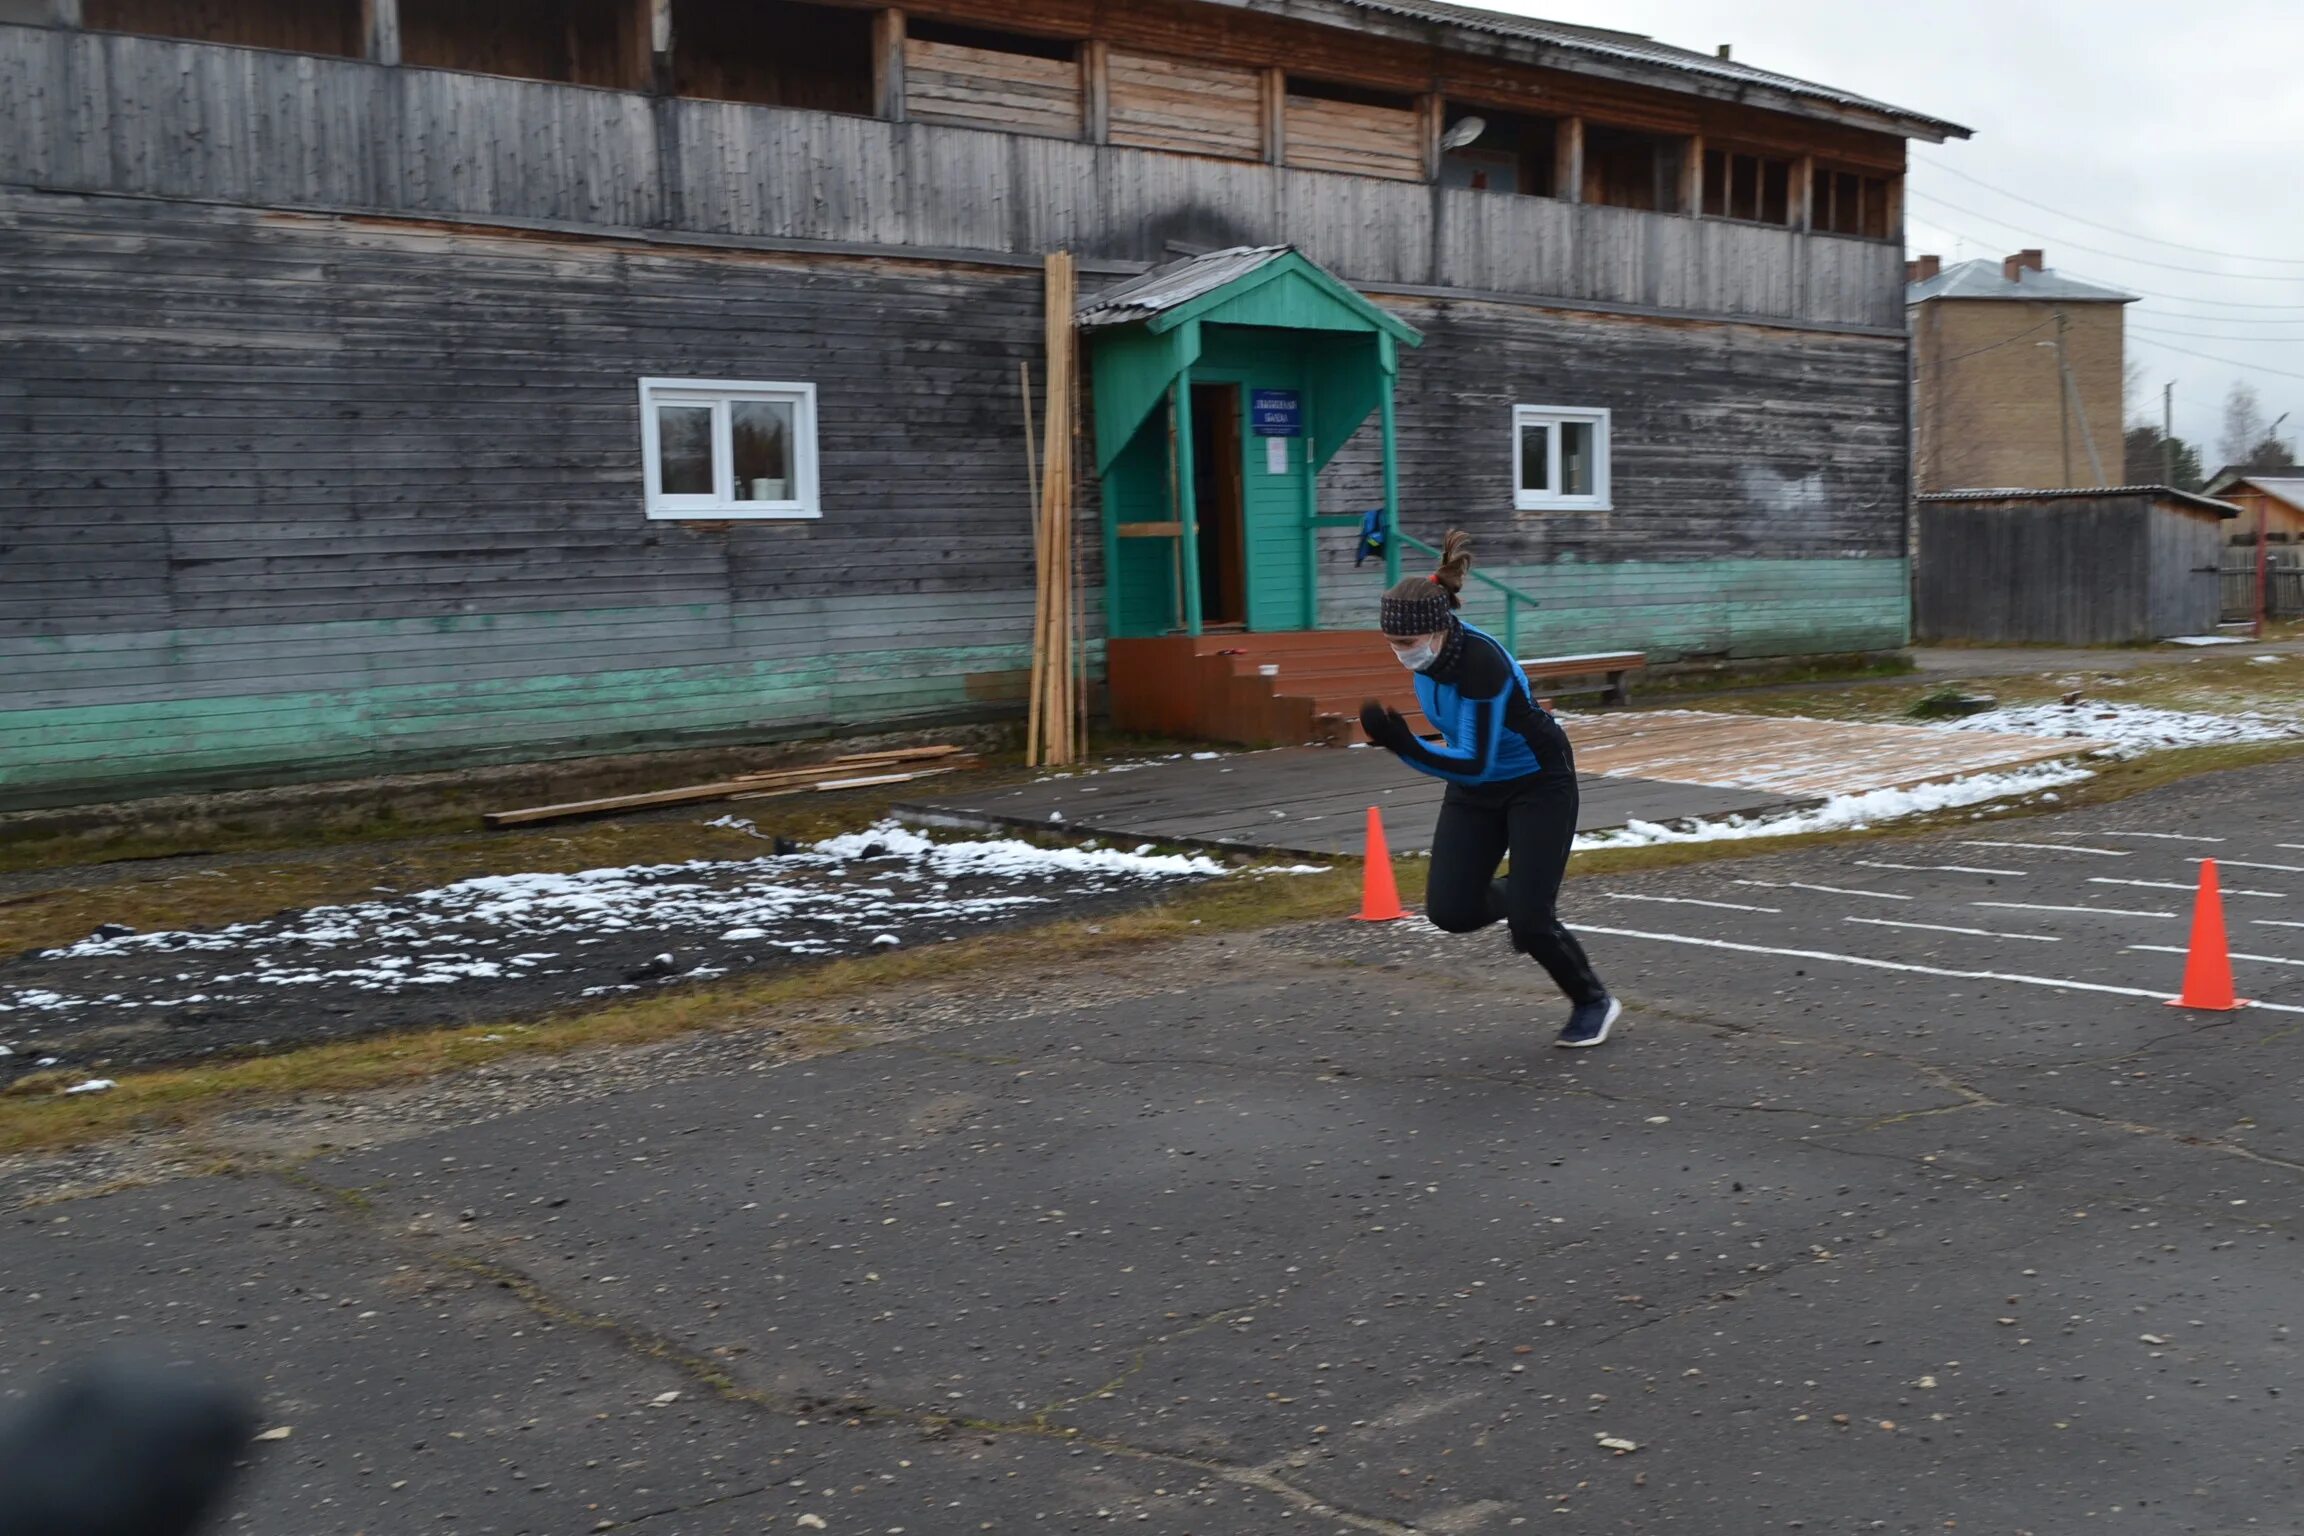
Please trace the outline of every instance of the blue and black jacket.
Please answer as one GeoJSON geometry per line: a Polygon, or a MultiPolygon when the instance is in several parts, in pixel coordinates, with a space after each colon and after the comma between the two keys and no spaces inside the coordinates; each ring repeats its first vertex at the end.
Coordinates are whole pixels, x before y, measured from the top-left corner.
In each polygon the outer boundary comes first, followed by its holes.
{"type": "Polygon", "coordinates": [[[1461,640],[1446,646],[1440,659],[1413,679],[1423,713],[1443,734],[1445,745],[1435,746],[1413,736],[1396,751],[1405,763],[1419,771],[1457,785],[1491,785],[1564,770],[1570,760],[1564,735],[1551,717],[1536,707],[1526,673],[1492,636],[1468,624],[1460,624],[1461,640]]]}

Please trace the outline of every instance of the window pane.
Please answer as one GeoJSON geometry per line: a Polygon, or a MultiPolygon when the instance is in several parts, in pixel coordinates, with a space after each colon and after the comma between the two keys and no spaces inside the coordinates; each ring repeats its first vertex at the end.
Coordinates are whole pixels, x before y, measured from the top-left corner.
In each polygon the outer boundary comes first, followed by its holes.
{"type": "Polygon", "coordinates": [[[1520,440],[1521,469],[1520,474],[1520,488],[1524,491],[1544,492],[1550,490],[1548,438],[1551,427],[1547,424],[1533,423],[1522,426],[1520,440]]]}
{"type": "Polygon", "coordinates": [[[1594,444],[1595,424],[1590,422],[1562,422],[1559,428],[1561,435],[1561,494],[1571,496],[1589,496],[1594,494],[1594,444]]]}
{"type": "Polygon", "coordinates": [[[712,410],[709,406],[667,405],[657,407],[660,495],[711,495],[714,491],[712,455],[712,410]]]}
{"type": "Polygon", "coordinates": [[[735,401],[730,406],[735,500],[743,501],[785,502],[796,499],[792,457],[794,404],[789,401],[735,401]]]}

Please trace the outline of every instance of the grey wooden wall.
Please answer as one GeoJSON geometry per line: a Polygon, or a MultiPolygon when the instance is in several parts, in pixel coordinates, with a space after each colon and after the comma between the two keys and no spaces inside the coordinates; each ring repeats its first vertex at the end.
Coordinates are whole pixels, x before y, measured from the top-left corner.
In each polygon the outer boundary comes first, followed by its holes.
{"type": "Polygon", "coordinates": [[[712,736],[794,734],[1002,707],[1021,697],[1034,584],[1016,366],[1039,351],[1039,274],[1010,269],[648,249],[145,200],[0,191],[0,292],[8,295],[0,406],[0,803],[422,762],[515,758],[712,736]],[[819,388],[823,520],[806,523],[651,523],[643,516],[636,380],[648,376],[812,380],[819,388]]]}
{"type": "Polygon", "coordinates": [[[1139,262],[1165,260],[1168,243],[1291,242],[1356,284],[1509,294],[1897,333],[1903,330],[1901,251],[1886,243],[1106,146],[747,105],[706,102],[148,38],[0,25],[0,183],[292,208],[349,209],[1030,256],[1063,246],[1090,257],[1139,262]]]}
{"type": "Polygon", "coordinates": [[[2214,630],[2219,602],[2216,576],[2191,574],[2190,566],[2214,566],[2221,522],[2212,515],[2157,505],[2151,497],[2107,495],[2036,500],[1921,500],[1916,521],[1914,628],[1919,641],[2086,645],[2123,644],[2214,630]]]}

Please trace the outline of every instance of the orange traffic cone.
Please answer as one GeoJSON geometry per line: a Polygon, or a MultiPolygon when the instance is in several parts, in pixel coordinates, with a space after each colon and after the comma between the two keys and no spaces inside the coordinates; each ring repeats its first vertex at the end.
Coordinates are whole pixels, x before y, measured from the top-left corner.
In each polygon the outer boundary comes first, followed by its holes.
{"type": "Polygon", "coordinates": [[[2236,997],[2221,901],[2218,871],[2213,859],[2202,861],[2183,989],[2179,997],[2169,1001],[2168,1006],[2207,1011],[2230,1011],[2250,1004],[2236,997]]]}
{"type": "Polygon", "coordinates": [[[1400,903],[1379,808],[1370,806],[1368,815],[1362,908],[1354,920],[1369,922],[1400,920],[1408,915],[1400,903]]]}

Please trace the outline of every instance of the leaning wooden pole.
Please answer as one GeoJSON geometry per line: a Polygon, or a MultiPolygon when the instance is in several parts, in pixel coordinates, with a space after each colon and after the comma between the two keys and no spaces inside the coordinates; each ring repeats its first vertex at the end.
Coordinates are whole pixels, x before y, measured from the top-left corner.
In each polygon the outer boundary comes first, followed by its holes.
{"type": "Polygon", "coordinates": [[[1072,322],[1077,273],[1070,253],[1057,251],[1047,257],[1045,322],[1046,390],[1043,424],[1032,691],[1027,757],[1036,764],[1064,764],[1075,760],[1074,606],[1071,449],[1075,372],[1072,322]]]}
{"type": "MultiPolygon", "coordinates": [[[[1035,621],[1037,626],[1038,602],[1037,590],[1044,566],[1040,523],[1044,513],[1044,494],[1038,468],[1029,363],[1020,360],[1019,373],[1024,425],[1024,441],[1031,512],[1028,522],[1035,565],[1036,592],[1035,621]]],[[[1040,726],[1042,656],[1035,631],[1032,653],[1026,752],[1026,763],[1037,763],[1040,726]]]]}

